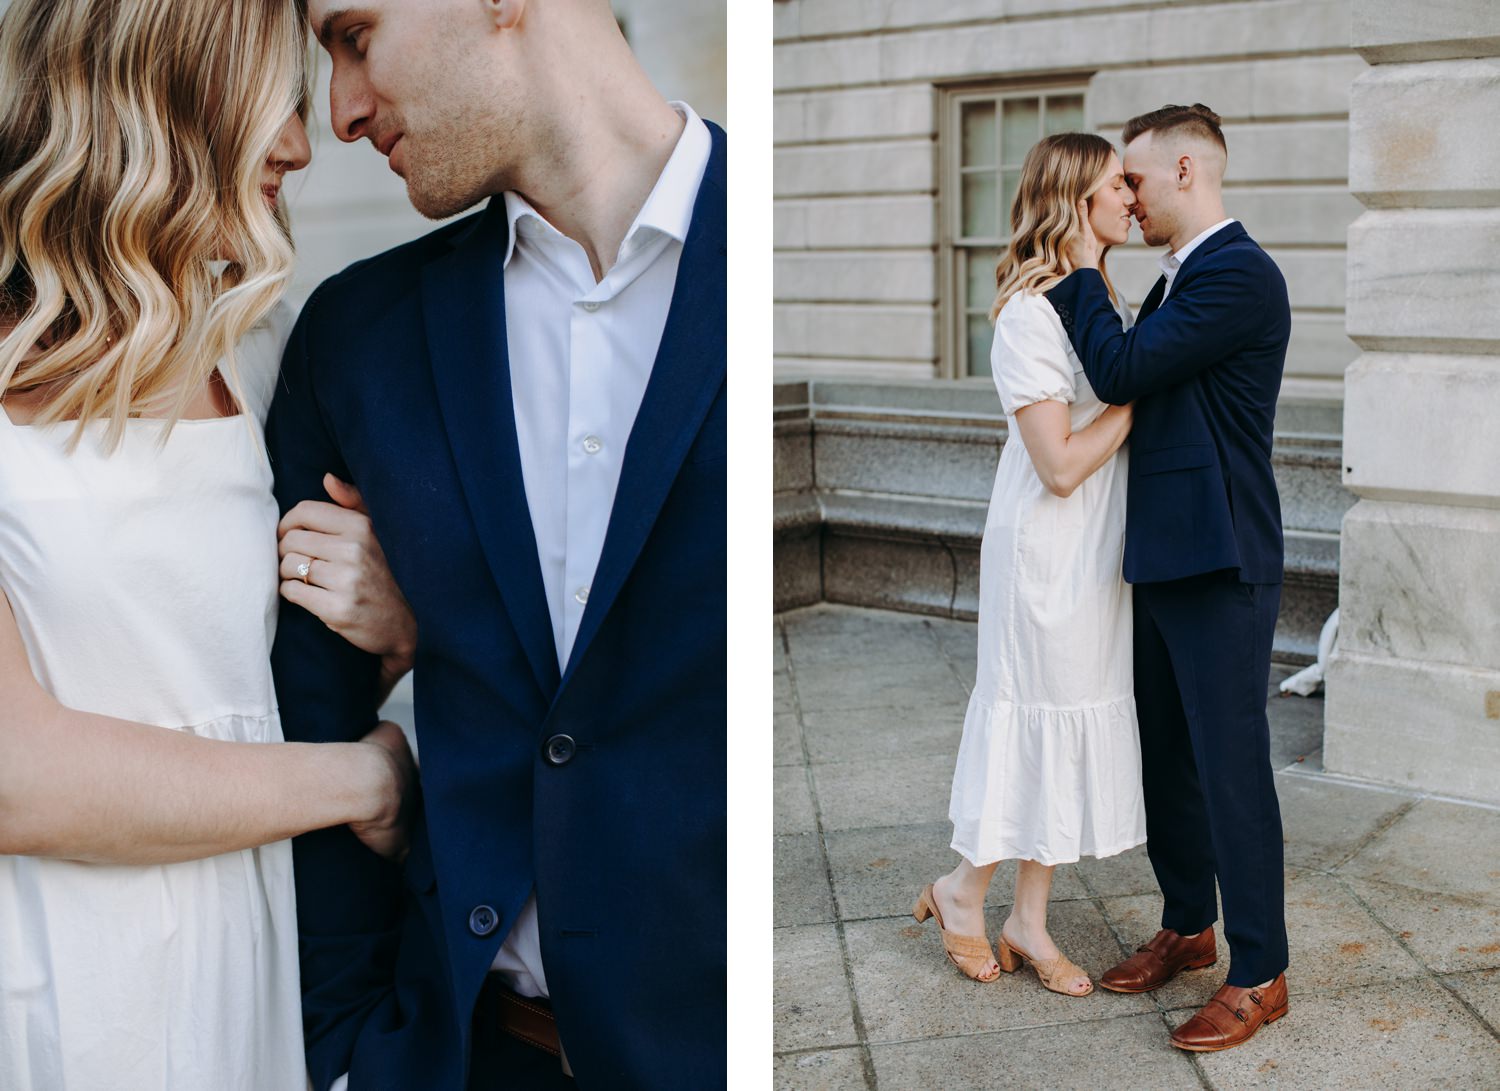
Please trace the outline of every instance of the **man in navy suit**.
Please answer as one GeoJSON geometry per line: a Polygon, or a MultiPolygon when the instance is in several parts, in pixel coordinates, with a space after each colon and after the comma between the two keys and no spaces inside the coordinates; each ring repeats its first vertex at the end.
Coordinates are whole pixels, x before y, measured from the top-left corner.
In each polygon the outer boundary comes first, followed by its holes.
{"type": "MultiPolygon", "coordinates": [[[[341,140],[369,139],[404,179],[415,208],[438,219],[490,200],[486,209],[331,277],[310,298],[292,334],[267,432],[281,510],[321,496],[328,471],[358,485],[389,566],[416,619],[414,715],[422,782],[404,869],[374,856],[342,828],[313,833],[295,843],[307,1063],[316,1088],[713,1087],[726,1082],[725,646],[725,135],[682,104],[663,101],[632,56],[605,0],[364,0],[357,6],[310,0],[308,17],[332,61],[331,122],[341,140]]],[[[378,683],[404,655],[359,652],[300,608],[283,608],[272,660],[286,737],[320,742],[360,738],[375,723],[378,683]]]]}
{"type": "Polygon", "coordinates": [[[1149,856],[1165,898],[1160,932],[1137,953],[1102,976],[1101,986],[1126,993],[1157,989],[1178,972],[1215,962],[1216,877],[1232,961],[1226,985],[1170,1038],[1184,1050],[1209,1051],[1236,1046],[1287,1011],[1282,830],[1269,753],[1266,693],[1284,564],[1280,509],[1271,463],[1273,420],[1291,328],[1285,282],[1273,261],[1224,210],[1220,190],[1228,155],[1217,114],[1200,105],[1166,107],[1128,122],[1124,163],[1145,242],[1170,248],[1135,326],[1124,331],[1097,270],[1097,246],[1090,235],[1074,248],[1075,270],[1049,293],[1096,393],[1109,403],[1136,402],[1130,452],[1124,575],[1134,586],[1134,680],[1141,741],[1149,856]]]}

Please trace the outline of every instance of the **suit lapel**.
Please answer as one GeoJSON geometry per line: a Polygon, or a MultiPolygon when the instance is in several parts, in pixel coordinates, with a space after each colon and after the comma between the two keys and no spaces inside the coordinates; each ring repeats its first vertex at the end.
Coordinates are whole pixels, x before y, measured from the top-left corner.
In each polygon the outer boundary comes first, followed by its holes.
{"type": "Polygon", "coordinates": [[[608,528],[587,604],[561,684],[565,686],[620,591],[641,550],[701,424],[726,378],[726,251],[725,134],[711,123],[712,148],[683,248],[666,323],[643,400],[630,433],[608,528]]]}
{"type": "Polygon", "coordinates": [[[1203,258],[1238,238],[1247,237],[1247,233],[1242,224],[1237,221],[1225,226],[1207,238],[1191,253],[1178,271],[1174,281],[1174,291],[1179,290],[1186,281],[1192,278],[1203,258]]]}
{"type": "Polygon", "coordinates": [[[431,365],[447,436],[468,507],[488,564],[540,689],[550,699],[558,685],[557,655],[522,473],[513,404],[506,335],[503,266],[508,227],[503,200],[496,197],[468,233],[459,237],[453,250],[425,266],[422,272],[423,308],[431,365]]]}
{"type": "Polygon", "coordinates": [[[1166,288],[1166,278],[1163,274],[1155,283],[1142,305],[1136,321],[1140,321],[1147,317],[1159,307],[1165,294],[1166,288]]]}

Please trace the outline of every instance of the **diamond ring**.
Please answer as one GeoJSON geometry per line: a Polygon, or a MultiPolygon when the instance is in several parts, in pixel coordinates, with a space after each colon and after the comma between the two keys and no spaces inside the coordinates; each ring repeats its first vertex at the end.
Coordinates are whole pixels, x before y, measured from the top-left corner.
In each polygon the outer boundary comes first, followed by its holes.
{"type": "Polygon", "coordinates": [[[309,558],[298,564],[296,571],[298,577],[302,579],[304,583],[310,582],[309,578],[312,560],[313,559],[309,558]]]}

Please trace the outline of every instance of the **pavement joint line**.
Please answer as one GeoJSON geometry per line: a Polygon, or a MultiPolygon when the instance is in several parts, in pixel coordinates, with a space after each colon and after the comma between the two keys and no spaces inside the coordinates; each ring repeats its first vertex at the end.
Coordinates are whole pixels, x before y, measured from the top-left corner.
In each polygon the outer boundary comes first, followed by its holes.
{"type": "Polygon", "coordinates": [[[1436,971],[1410,946],[1399,932],[1387,924],[1341,876],[1333,876],[1349,895],[1391,939],[1416,961],[1422,968],[1429,980],[1445,991],[1493,1038],[1500,1042],[1500,1032],[1464,997],[1441,975],[1436,971]]]}
{"type": "MultiPolygon", "coordinates": [[[[842,918],[847,924],[877,923],[883,921],[899,921],[910,916],[910,912],[897,914],[842,918]]],[[[1049,906],[1088,902],[1093,899],[1086,895],[1081,897],[1069,898],[1049,898],[1049,906]]],[[[994,903],[987,902],[984,907],[985,912],[997,913],[1012,906],[1014,902],[994,903]]],[[[1144,895],[1122,895],[1119,897],[1138,897],[1144,895]]],[[[790,924],[782,927],[796,927],[790,924]]]]}
{"type": "MultiPolygon", "coordinates": [[[[1124,937],[1113,916],[1106,908],[1104,896],[1100,895],[1089,877],[1080,869],[1075,869],[1076,876],[1116,941],[1122,957],[1128,958],[1133,951],[1124,937]]],[[[1198,1055],[1187,1052],[1186,1057],[1202,1087],[1207,1091],[1216,1091],[1198,1055]]],[[[1173,1029],[1167,1017],[1167,1010],[1161,1000],[1158,991],[1154,990],[1147,996],[1156,1009],[1156,1014],[1169,1036],[1173,1029]]],[[[1127,895],[1133,897],[1141,895],[1127,895]]]]}
{"type": "Polygon", "coordinates": [[[1351,861],[1408,815],[1417,805],[1419,800],[1411,799],[1397,808],[1356,842],[1352,849],[1342,858],[1328,868],[1327,872],[1332,875],[1338,869],[1351,861]]]}
{"type": "Polygon", "coordinates": [[[1021,1024],[988,1030],[937,1034],[915,1037],[872,1041],[872,1046],[882,1047],[922,1044],[926,1042],[956,1040],[994,1036],[1023,1031],[1043,1030],[1097,1024],[1133,1019],[1149,1018],[1156,1013],[1137,1011],[1105,1016],[1021,1024]]]}
{"type": "MultiPolygon", "coordinates": [[[[929,635],[939,655],[957,680],[967,699],[972,698],[972,687],[966,682],[964,674],[958,668],[938,634],[930,619],[924,618],[921,623],[929,635]]],[[[956,581],[954,594],[956,602],[956,581]]],[[[952,561],[951,548],[949,552],[952,561]]]]}
{"type": "Polygon", "coordinates": [[[866,1086],[873,1091],[878,1087],[873,1059],[869,1049],[867,1032],[858,996],[854,986],[852,967],[844,925],[827,846],[821,807],[810,757],[806,728],[797,684],[796,667],[784,623],[778,622],[782,636],[793,709],[797,717],[804,766],[803,772],[811,800],[820,856],[834,912],[834,926],[857,1045],[866,1086]]]}

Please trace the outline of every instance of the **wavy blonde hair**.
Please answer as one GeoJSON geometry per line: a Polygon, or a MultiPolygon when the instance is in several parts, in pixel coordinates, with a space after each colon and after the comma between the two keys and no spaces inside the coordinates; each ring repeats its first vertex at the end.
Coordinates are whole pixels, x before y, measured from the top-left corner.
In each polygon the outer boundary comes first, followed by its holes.
{"type": "Polygon", "coordinates": [[[0,318],[11,328],[0,340],[0,395],[42,390],[45,403],[36,423],[76,420],[75,446],[89,420],[109,419],[104,448],[117,447],[129,416],[167,417],[162,441],[217,367],[243,407],[234,345],[275,306],[293,271],[293,250],[284,214],[270,210],[260,189],[263,166],[291,114],[306,116],[308,63],[305,0],[13,0],[0,22],[0,318]]]}
{"type": "MultiPolygon", "coordinates": [[[[1099,189],[1114,149],[1106,139],[1092,133],[1064,133],[1045,137],[1030,149],[1022,165],[1017,194],[1011,210],[1012,238],[996,267],[997,295],[989,314],[993,323],[1008,300],[1019,292],[1044,293],[1074,270],[1066,256],[1068,246],[1081,233],[1083,225],[1076,205],[1099,189]]],[[[1105,264],[1106,247],[1101,251],[1099,267],[1112,301],[1117,301],[1105,264]]]]}

